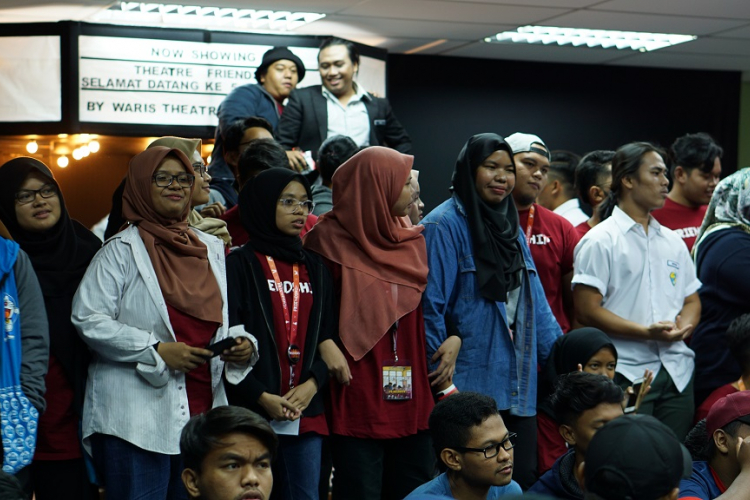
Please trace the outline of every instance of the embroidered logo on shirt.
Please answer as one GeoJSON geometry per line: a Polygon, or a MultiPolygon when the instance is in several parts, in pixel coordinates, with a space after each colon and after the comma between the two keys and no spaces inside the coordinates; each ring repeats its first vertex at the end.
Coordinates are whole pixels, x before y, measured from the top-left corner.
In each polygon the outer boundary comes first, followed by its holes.
{"type": "Polygon", "coordinates": [[[17,319],[20,311],[9,294],[5,294],[3,299],[4,319],[4,340],[11,340],[15,337],[12,334],[14,328],[14,324],[17,319]]]}
{"type": "Polygon", "coordinates": [[[670,278],[670,280],[673,286],[676,286],[677,275],[676,272],[672,271],[669,276],[670,278]]]}
{"type": "Polygon", "coordinates": [[[685,239],[693,237],[696,237],[699,231],[700,227],[687,227],[673,230],[682,238],[685,239]]]}
{"type": "Polygon", "coordinates": [[[548,236],[544,234],[535,234],[530,237],[529,244],[538,245],[546,245],[551,242],[551,238],[548,236]]]}

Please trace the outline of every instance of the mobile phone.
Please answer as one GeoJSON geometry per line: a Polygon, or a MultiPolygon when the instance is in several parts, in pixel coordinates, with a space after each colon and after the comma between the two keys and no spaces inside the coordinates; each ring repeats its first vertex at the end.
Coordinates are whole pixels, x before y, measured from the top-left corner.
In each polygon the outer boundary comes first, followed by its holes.
{"type": "Polygon", "coordinates": [[[215,357],[223,353],[223,351],[230,348],[236,344],[236,337],[228,337],[220,341],[207,345],[205,348],[213,353],[211,358],[215,357]]]}
{"type": "Polygon", "coordinates": [[[631,413],[635,411],[636,403],[645,379],[643,377],[638,379],[634,380],[632,385],[633,393],[629,394],[629,398],[626,406],[623,413],[631,413]]]}

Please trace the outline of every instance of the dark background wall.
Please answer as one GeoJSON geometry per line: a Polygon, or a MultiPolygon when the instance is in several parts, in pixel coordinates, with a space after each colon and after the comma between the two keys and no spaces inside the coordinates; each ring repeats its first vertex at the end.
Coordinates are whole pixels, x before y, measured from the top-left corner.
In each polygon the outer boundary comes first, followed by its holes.
{"type": "Polygon", "coordinates": [[[388,59],[388,97],[396,114],[411,135],[414,145],[415,167],[419,169],[422,197],[428,212],[449,196],[450,179],[460,148],[472,134],[494,131],[504,137],[515,132],[536,133],[552,149],[566,149],[582,154],[595,149],[614,149],[627,142],[644,139],[667,147],[680,135],[701,131],[711,134],[724,148],[723,176],[736,170],[737,160],[741,73],[735,72],[702,71],[539,63],[414,55],[390,55],[388,59]]]}

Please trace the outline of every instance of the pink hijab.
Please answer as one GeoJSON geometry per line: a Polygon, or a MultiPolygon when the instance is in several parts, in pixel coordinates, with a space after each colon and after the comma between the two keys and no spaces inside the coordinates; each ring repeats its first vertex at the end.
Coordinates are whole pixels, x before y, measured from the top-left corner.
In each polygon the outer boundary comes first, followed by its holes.
{"type": "Polygon", "coordinates": [[[418,307],[427,282],[428,269],[425,240],[421,233],[423,227],[412,227],[407,218],[393,216],[390,212],[410,174],[413,157],[385,147],[369,147],[356,154],[337,169],[332,179],[333,209],[322,217],[304,239],[305,246],[331,261],[341,265],[340,339],[354,360],[359,360],[377,344],[395,322],[418,307]]]}

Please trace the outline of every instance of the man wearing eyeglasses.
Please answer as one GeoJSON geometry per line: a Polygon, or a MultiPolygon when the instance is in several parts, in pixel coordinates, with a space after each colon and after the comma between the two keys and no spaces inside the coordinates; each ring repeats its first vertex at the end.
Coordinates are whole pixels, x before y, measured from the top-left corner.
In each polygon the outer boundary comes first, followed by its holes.
{"type": "Polygon", "coordinates": [[[431,481],[415,489],[405,500],[428,494],[439,495],[460,500],[492,500],[507,495],[522,494],[520,486],[512,480],[514,448],[517,435],[508,431],[497,408],[495,400],[488,396],[471,392],[463,392],[451,395],[438,402],[432,411],[429,420],[429,426],[437,456],[447,470],[431,481]]]}

